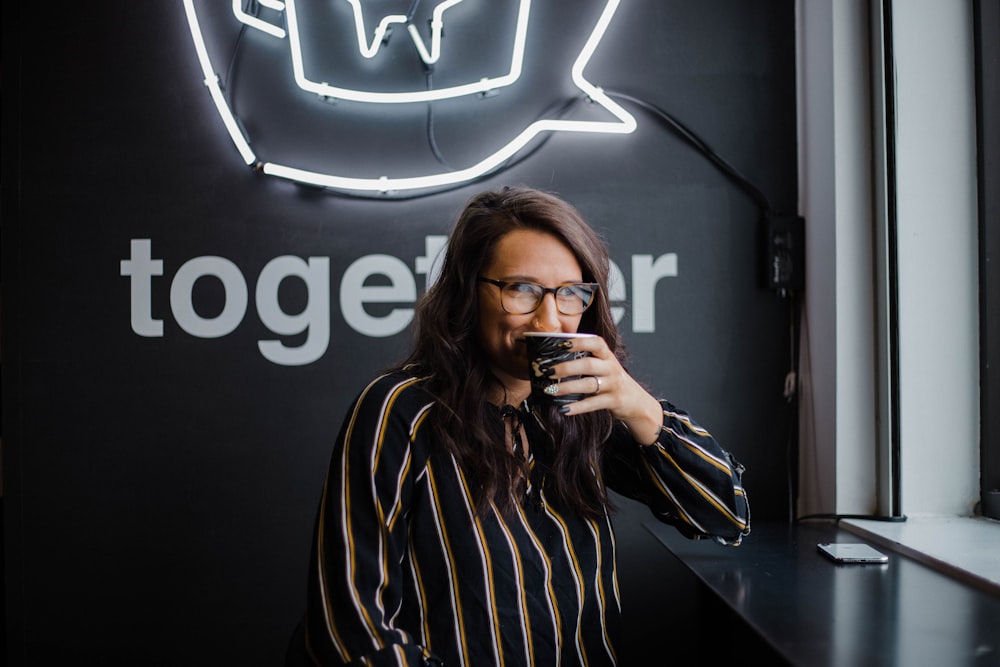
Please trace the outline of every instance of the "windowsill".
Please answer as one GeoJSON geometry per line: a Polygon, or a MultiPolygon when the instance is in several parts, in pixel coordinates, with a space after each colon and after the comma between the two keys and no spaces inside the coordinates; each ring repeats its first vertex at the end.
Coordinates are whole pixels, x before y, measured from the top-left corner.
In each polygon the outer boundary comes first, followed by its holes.
{"type": "Polygon", "coordinates": [[[840,520],[841,527],[909,557],[927,566],[994,593],[1000,593],[1000,530],[1000,521],[977,517],[928,517],[909,517],[903,522],[891,522],[851,519],[840,520]]]}

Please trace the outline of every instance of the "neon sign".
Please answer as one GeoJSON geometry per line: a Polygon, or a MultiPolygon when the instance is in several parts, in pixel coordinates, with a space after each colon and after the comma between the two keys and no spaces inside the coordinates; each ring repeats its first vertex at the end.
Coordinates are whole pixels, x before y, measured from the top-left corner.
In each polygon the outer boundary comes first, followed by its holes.
{"type": "MultiPolygon", "coordinates": [[[[497,169],[543,133],[559,132],[629,134],[637,128],[635,118],[587,78],[584,72],[612,20],[621,0],[608,0],[568,72],[576,90],[608,114],[606,120],[572,120],[555,117],[536,118],[503,145],[470,166],[405,175],[380,174],[376,177],[364,177],[294,164],[282,159],[272,161],[256,153],[250,137],[226,97],[218,74],[219,68],[210,56],[195,0],[184,0],[186,17],[206,87],[232,141],[244,162],[269,175],[335,190],[382,193],[448,186],[474,180],[497,169]]],[[[232,0],[232,14],[238,23],[268,35],[270,39],[287,41],[295,85],[304,93],[324,99],[374,105],[402,105],[501,94],[522,79],[531,13],[531,0],[519,0],[509,51],[504,51],[504,70],[493,76],[481,76],[473,80],[437,87],[385,90],[361,90],[349,84],[331,84],[312,73],[303,39],[305,24],[295,0],[257,0],[275,19],[274,23],[244,11],[241,0],[232,0]]],[[[349,5],[353,24],[349,29],[357,56],[376,63],[394,26],[403,26],[421,63],[429,69],[441,65],[444,31],[461,31],[476,0],[445,0],[433,6],[429,39],[421,35],[411,16],[389,13],[379,18],[369,40],[363,0],[325,0],[349,5]],[[450,19],[463,4],[461,18],[450,19]]]]}

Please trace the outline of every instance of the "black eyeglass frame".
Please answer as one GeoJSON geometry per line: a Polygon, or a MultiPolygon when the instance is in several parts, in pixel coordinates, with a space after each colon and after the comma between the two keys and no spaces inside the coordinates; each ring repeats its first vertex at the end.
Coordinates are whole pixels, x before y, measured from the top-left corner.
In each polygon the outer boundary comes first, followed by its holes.
{"type": "Polygon", "coordinates": [[[498,286],[500,293],[500,306],[507,314],[523,315],[535,312],[541,305],[546,294],[550,293],[554,296],[557,309],[561,314],[570,316],[581,315],[594,303],[594,298],[600,287],[599,283],[587,283],[583,282],[563,284],[557,287],[546,287],[537,283],[526,281],[516,281],[506,282],[479,276],[477,280],[498,286]],[[515,313],[508,311],[504,304],[503,292],[506,287],[512,285],[531,285],[539,288],[541,292],[536,305],[533,309],[525,312],[515,313]],[[593,290],[591,298],[579,313],[566,313],[559,307],[559,292],[565,288],[581,287],[593,290]]]}

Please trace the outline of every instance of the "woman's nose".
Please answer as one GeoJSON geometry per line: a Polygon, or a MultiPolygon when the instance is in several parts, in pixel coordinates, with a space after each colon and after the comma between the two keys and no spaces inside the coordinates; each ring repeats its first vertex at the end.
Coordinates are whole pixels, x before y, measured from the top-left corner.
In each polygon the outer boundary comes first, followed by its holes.
{"type": "Polygon", "coordinates": [[[534,324],[537,329],[541,331],[560,331],[561,325],[558,310],[554,294],[548,293],[544,295],[541,303],[534,313],[534,324]]]}

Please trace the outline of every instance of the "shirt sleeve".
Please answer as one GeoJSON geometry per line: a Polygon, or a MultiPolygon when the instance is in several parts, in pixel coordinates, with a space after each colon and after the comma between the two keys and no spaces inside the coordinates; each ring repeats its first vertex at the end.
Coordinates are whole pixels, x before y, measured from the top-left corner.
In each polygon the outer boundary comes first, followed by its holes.
{"type": "Polygon", "coordinates": [[[310,565],[305,640],[307,653],[317,665],[345,664],[377,667],[440,664],[412,633],[394,625],[395,615],[399,612],[404,586],[403,564],[407,539],[406,511],[420,463],[414,461],[412,442],[417,416],[406,390],[417,380],[387,376],[371,383],[351,407],[335,444],[318,511],[310,565]]]}
{"type": "Polygon", "coordinates": [[[724,545],[738,545],[750,531],[749,503],[742,482],[743,466],[717,443],[711,434],[692,420],[687,413],[662,400],[664,422],[657,441],[650,445],[641,445],[634,440],[623,423],[616,424],[605,452],[603,468],[605,483],[616,492],[646,504],[659,520],[675,526],[684,535],[693,539],[709,537],[724,545]]]}

